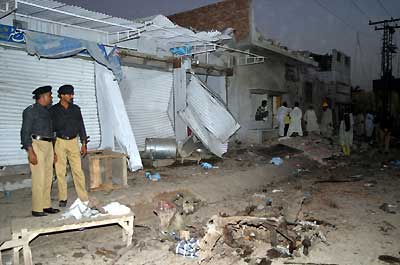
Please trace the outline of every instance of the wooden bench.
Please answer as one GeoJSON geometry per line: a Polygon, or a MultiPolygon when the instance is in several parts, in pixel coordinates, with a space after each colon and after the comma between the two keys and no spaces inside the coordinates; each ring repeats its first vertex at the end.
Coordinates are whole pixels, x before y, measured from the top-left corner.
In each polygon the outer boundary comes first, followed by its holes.
{"type": "Polygon", "coordinates": [[[0,245],[0,264],[2,264],[1,250],[13,249],[13,264],[19,264],[19,252],[22,248],[25,265],[33,265],[32,255],[29,243],[38,236],[42,234],[47,234],[57,232],[66,232],[84,228],[97,227],[105,225],[117,224],[121,226],[122,230],[122,238],[128,247],[132,242],[133,230],[134,214],[132,214],[120,216],[102,216],[95,218],[86,218],[79,220],[72,219],[58,220],[56,219],[61,217],[60,215],[45,217],[40,219],[32,217],[13,221],[12,228],[12,239],[1,244],[0,245]]]}

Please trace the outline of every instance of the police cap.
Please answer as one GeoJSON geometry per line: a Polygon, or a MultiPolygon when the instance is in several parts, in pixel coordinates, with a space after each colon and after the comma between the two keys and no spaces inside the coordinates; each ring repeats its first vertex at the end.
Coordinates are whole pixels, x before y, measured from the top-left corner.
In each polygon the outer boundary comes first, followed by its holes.
{"type": "Polygon", "coordinates": [[[58,94],[74,94],[74,87],[72,85],[66,84],[67,85],[62,85],[58,90],[58,94]]]}
{"type": "Polygon", "coordinates": [[[52,88],[51,86],[43,86],[36,88],[32,93],[34,96],[34,98],[39,96],[45,93],[51,92],[52,88]]]}

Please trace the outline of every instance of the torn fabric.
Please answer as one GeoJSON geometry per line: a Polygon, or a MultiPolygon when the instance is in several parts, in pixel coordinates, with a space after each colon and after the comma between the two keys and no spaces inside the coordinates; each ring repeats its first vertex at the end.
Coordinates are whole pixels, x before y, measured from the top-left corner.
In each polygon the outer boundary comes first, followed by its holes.
{"type": "Polygon", "coordinates": [[[121,66],[117,54],[114,49],[108,56],[105,50],[104,45],[93,42],[67,37],[58,36],[42,33],[30,31],[25,31],[26,46],[28,54],[46,58],[55,59],[63,58],[72,56],[86,50],[93,59],[97,62],[105,66],[113,72],[118,81],[122,80],[123,76],[121,66]]]}
{"type": "Polygon", "coordinates": [[[129,170],[135,171],[143,168],[142,162],[140,156],[133,131],[127,114],[118,83],[114,80],[111,72],[106,68],[96,62],[95,68],[96,78],[96,91],[98,99],[98,107],[101,129],[102,140],[101,147],[103,149],[114,149],[114,137],[125,153],[129,156],[128,161],[129,170]]]}

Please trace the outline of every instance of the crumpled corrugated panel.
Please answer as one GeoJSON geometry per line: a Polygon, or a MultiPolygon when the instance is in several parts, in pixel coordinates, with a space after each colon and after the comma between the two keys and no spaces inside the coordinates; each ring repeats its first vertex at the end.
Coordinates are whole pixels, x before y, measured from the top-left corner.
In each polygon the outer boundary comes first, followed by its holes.
{"type": "Polygon", "coordinates": [[[179,112],[179,114],[192,130],[195,134],[201,141],[211,152],[220,157],[227,152],[228,147],[228,143],[223,143],[212,135],[206,128],[202,123],[200,119],[197,111],[192,106],[188,105],[185,109],[179,112]]]}
{"type": "Polygon", "coordinates": [[[229,138],[240,128],[240,126],[221,100],[216,96],[203,84],[195,77],[193,75],[187,89],[187,106],[184,110],[179,112],[179,114],[202,142],[211,152],[220,157],[227,151],[229,138]]]}
{"type": "Polygon", "coordinates": [[[199,80],[193,75],[187,89],[187,101],[188,105],[192,106],[194,110],[196,110],[201,122],[214,136],[224,143],[240,128],[239,124],[227,109],[225,104],[215,95],[199,80]]]}

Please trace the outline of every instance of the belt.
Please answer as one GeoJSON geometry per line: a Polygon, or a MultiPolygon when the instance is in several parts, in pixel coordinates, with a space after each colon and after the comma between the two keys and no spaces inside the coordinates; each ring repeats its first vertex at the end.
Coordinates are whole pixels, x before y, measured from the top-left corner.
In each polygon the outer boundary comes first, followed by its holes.
{"type": "Polygon", "coordinates": [[[74,135],[76,136],[71,136],[57,135],[57,137],[65,140],[71,140],[76,138],[78,136],[74,135]]]}
{"type": "Polygon", "coordinates": [[[53,140],[53,138],[40,136],[38,135],[32,135],[32,138],[36,140],[46,141],[48,142],[52,142],[53,140]]]}

